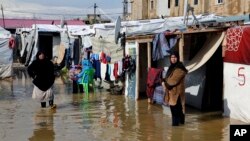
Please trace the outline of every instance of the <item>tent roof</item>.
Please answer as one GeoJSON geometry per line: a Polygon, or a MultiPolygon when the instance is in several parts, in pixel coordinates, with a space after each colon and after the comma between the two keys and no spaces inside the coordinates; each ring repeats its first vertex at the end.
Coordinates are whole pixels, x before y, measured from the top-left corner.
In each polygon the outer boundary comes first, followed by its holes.
{"type": "Polygon", "coordinates": [[[0,28],[0,38],[10,38],[11,34],[10,32],[1,27],[0,28]]]}

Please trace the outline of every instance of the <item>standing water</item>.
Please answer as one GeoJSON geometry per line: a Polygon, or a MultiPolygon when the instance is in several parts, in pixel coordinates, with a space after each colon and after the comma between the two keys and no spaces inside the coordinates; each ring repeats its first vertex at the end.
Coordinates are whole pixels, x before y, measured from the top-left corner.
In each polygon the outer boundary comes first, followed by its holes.
{"type": "Polygon", "coordinates": [[[31,98],[33,87],[31,79],[23,72],[18,72],[12,80],[4,80],[0,81],[0,131],[0,135],[1,141],[63,141],[139,141],[213,141],[229,141],[229,124],[240,124],[242,122],[223,117],[221,112],[206,113],[202,113],[194,109],[188,108],[186,115],[186,121],[185,125],[174,127],[171,126],[171,117],[163,113],[163,108],[159,105],[152,105],[148,104],[146,99],[137,101],[127,98],[122,95],[112,95],[105,91],[105,89],[100,90],[96,90],[96,93],[90,93],[88,97],[81,93],[75,94],[72,93],[71,85],[56,82],[54,86],[56,109],[44,108],[40,108],[40,103],[35,101],[31,98]]]}

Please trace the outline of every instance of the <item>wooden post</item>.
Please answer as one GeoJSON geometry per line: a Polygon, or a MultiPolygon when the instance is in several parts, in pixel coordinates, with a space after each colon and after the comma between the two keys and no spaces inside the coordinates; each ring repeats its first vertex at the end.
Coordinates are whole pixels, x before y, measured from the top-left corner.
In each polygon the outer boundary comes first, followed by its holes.
{"type": "Polygon", "coordinates": [[[151,42],[147,42],[147,56],[148,68],[151,68],[152,64],[151,66],[151,42]]]}
{"type": "Polygon", "coordinates": [[[183,62],[184,60],[184,34],[181,34],[181,37],[179,41],[179,49],[180,61],[183,62]]]}
{"type": "MultiPolygon", "coordinates": [[[[151,60],[152,60],[151,53],[152,51],[151,46],[151,42],[147,42],[147,53],[148,65],[148,69],[152,67],[151,60]]],[[[148,99],[148,103],[151,103],[151,99],[149,97],[148,99]]]]}
{"type": "Polygon", "coordinates": [[[136,84],[135,95],[135,99],[138,100],[139,98],[139,82],[140,84],[139,79],[139,74],[140,70],[139,65],[139,56],[140,58],[139,49],[139,44],[140,43],[136,42],[136,84]]]}

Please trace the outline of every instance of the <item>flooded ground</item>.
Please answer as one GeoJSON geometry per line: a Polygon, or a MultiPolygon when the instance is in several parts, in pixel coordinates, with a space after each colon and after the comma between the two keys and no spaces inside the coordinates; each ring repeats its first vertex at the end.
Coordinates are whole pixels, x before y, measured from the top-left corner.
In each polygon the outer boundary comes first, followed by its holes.
{"type": "Polygon", "coordinates": [[[104,90],[97,90],[95,94],[89,94],[89,97],[84,96],[84,94],[71,94],[71,86],[60,83],[56,83],[54,87],[56,109],[52,110],[48,108],[40,109],[40,103],[34,101],[31,97],[33,86],[30,79],[23,73],[17,73],[13,80],[4,81],[0,81],[0,130],[0,135],[1,141],[62,141],[138,141],[213,141],[229,141],[229,124],[242,123],[222,116],[221,112],[202,113],[194,109],[187,108],[186,120],[186,124],[182,126],[176,127],[171,127],[171,117],[163,113],[161,105],[148,105],[147,100],[143,100],[135,101],[127,98],[122,95],[112,95],[104,90]]]}

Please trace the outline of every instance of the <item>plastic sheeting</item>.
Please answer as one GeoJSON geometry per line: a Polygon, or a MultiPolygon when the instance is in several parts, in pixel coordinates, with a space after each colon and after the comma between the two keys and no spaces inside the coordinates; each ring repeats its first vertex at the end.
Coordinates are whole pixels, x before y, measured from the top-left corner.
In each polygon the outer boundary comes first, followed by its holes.
{"type": "Polygon", "coordinates": [[[212,37],[207,39],[207,40],[204,44],[204,45],[192,60],[186,64],[186,68],[188,69],[189,73],[194,71],[201,67],[203,65],[208,61],[218,48],[221,44],[225,35],[225,34],[223,31],[222,33],[213,35],[212,37]]]}
{"type": "MultiPolygon", "coordinates": [[[[150,34],[155,34],[163,32],[168,30],[169,31],[179,30],[182,31],[186,30],[186,26],[179,20],[181,19],[172,19],[168,18],[170,19],[158,19],[150,20],[130,21],[126,21],[121,23],[121,29],[117,29],[122,33],[125,32],[126,34],[126,36],[145,35],[150,34]]],[[[103,36],[110,40],[114,42],[115,41],[114,37],[115,31],[115,23],[108,23],[104,24],[97,24],[92,27],[95,29],[95,36],[98,37],[103,36]]]]}
{"type": "Polygon", "coordinates": [[[100,53],[102,51],[107,55],[111,57],[111,63],[114,63],[116,61],[121,61],[123,57],[123,50],[120,46],[119,44],[115,44],[115,42],[110,42],[104,38],[102,38],[90,37],[92,45],[93,45],[93,50],[91,50],[95,53],[100,53]]]}
{"type": "Polygon", "coordinates": [[[10,77],[12,74],[12,67],[13,59],[12,57],[13,51],[10,47],[9,49],[9,39],[11,35],[9,31],[6,30],[1,27],[0,28],[0,55],[1,53],[0,62],[0,79],[5,79],[3,78],[10,77]]]}
{"type": "Polygon", "coordinates": [[[250,30],[250,26],[239,26],[235,27],[227,29],[226,40],[226,49],[225,53],[224,62],[227,62],[241,64],[245,64],[250,65],[250,55],[249,57],[250,51],[250,30]]]}
{"type": "Polygon", "coordinates": [[[223,99],[224,103],[224,116],[229,116],[229,117],[249,123],[250,121],[250,93],[250,65],[237,64],[224,62],[224,95],[223,99]]]}
{"type": "Polygon", "coordinates": [[[224,115],[239,120],[249,123],[250,121],[250,92],[250,56],[249,58],[250,47],[249,43],[250,39],[249,34],[250,36],[250,26],[243,26],[241,27],[234,27],[227,30],[227,37],[226,50],[224,60],[224,70],[223,74],[224,82],[224,91],[223,95],[224,105],[224,115]]]}

